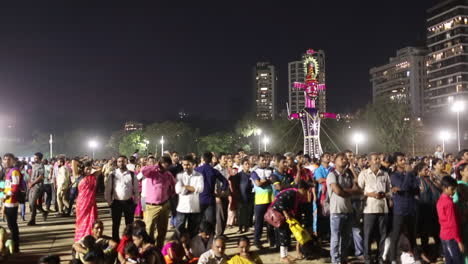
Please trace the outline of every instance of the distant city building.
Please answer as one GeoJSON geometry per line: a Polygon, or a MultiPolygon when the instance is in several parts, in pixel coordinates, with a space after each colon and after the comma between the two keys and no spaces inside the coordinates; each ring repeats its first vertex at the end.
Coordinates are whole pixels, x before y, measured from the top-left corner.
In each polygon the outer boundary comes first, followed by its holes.
{"type": "Polygon", "coordinates": [[[396,57],[391,57],[388,63],[384,65],[375,67],[370,69],[373,97],[374,103],[378,98],[387,97],[391,99],[401,101],[410,104],[411,109],[414,116],[421,116],[423,109],[423,93],[425,85],[425,57],[427,52],[424,48],[412,47],[407,47],[397,51],[396,57]]]}
{"type": "MultiPolygon", "coordinates": [[[[305,106],[305,100],[303,91],[299,91],[294,88],[294,82],[305,82],[305,74],[303,60],[299,61],[295,61],[288,63],[288,82],[289,98],[288,102],[290,111],[294,113],[295,112],[300,112],[305,106]]],[[[326,84],[326,73],[325,54],[323,50],[319,50],[318,52],[314,54],[320,66],[318,78],[319,83],[326,84]]],[[[320,112],[326,112],[326,90],[319,93],[319,98],[317,101],[317,107],[320,112]]]]}
{"type": "Polygon", "coordinates": [[[124,130],[128,132],[131,132],[139,130],[143,130],[143,124],[139,122],[133,121],[127,121],[124,126],[124,130]]]}
{"type": "Polygon", "coordinates": [[[182,110],[178,112],[178,116],[179,120],[186,120],[189,116],[189,114],[182,109],[182,110]]]}
{"type": "Polygon", "coordinates": [[[274,120],[276,116],[276,99],[277,77],[275,66],[268,62],[258,62],[254,68],[254,98],[255,112],[257,119],[268,120],[274,120]]]}
{"type": "Polygon", "coordinates": [[[431,8],[427,12],[427,45],[429,52],[427,59],[427,85],[424,95],[425,113],[428,114],[446,112],[449,103],[455,100],[468,100],[468,10],[468,0],[450,0],[448,1],[443,1],[431,8]]]}

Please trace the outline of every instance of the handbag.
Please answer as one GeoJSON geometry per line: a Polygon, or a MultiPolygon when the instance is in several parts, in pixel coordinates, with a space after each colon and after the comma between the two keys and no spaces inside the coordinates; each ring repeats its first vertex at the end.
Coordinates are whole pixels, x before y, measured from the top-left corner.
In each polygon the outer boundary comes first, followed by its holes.
{"type": "Polygon", "coordinates": [[[301,245],[303,245],[312,239],[308,231],[304,229],[298,221],[299,220],[293,219],[295,218],[291,218],[285,221],[288,223],[289,227],[297,242],[301,245]]]}
{"type": "Polygon", "coordinates": [[[275,203],[271,203],[264,216],[264,220],[271,225],[276,228],[279,228],[285,221],[285,219],[284,214],[274,209],[272,206],[275,203]]]}

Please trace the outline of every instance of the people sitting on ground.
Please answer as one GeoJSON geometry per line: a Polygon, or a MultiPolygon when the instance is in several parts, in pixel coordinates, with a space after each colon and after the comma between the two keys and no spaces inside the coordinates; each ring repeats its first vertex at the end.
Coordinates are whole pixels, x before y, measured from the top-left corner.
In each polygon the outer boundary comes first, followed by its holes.
{"type": "Polygon", "coordinates": [[[46,255],[48,256],[44,256],[39,259],[38,264],[60,264],[60,257],[56,255],[46,255]]]}
{"type": "Polygon", "coordinates": [[[224,236],[218,236],[214,241],[212,246],[210,250],[206,252],[201,255],[198,261],[198,264],[227,264],[228,258],[226,254],[225,253],[226,245],[226,240],[224,236]]]}
{"type": "MultiPolygon", "coordinates": [[[[117,247],[117,243],[107,236],[103,235],[104,229],[104,223],[100,220],[96,220],[93,225],[92,234],[95,240],[96,247],[100,248],[104,253],[105,259],[105,264],[110,263],[108,264],[114,263],[117,256],[117,252],[116,251],[117,247]]],[[[86,254],[87,250],[86,248],[82,247],[83,238],[80,242],[75,243],[73,247],[75,251],[79,253],[86,254]]]]}
{"type": "Polygon", "coordinates": [[[159,252],[154,244],[152,244],[152,240],[144,228],[134,228],[132,236],[133,242],[139,249],[139,256],[141,259],[142,263],[151,264],[159,264],[164,263],[164,260],[160,252],[159,252]]]}
{"type": "Polygon", "coordinates": [[[189,247],[190,238],[190,234],[188,230],[184,228],[179,228],[181,229],[175,231],[171,240],[164,246],[162,250],[162,254],[164,257],[166,264],[185,263],[196,263],[199,258],[195,258],[194,259],[189,247]]]}
{"type": "Polygon", "coordinates": [[[95,262],[100,264],[104,262],[104,253],[102,249],[97,245],[95,237],[91,235],[87,235],[78,242],[73,245],[74,253],[75,251],[72,262],[74,264],[82,264],[92,262],[90,263],[95,263],[95,262]]]}
{"type": "Polygon", "coordinates": [[[238,242],[238,244],[239,254],[231,258],[227,263],[230,264],[263,264],[263,263],[260,257],[257,253],[251,252],[250,251],[250,247],[251,245],[249,239],[245,236],[241,236],[238,242]]]}
{"type": "Polygon", "coordinates": [[[124,264],[137,264],[142,263],[142,261],[139,256],[139,251],[137,246],[132,242],[131,242],[127,244],[125,248],[125,261],[121,263],[124,264]]]}
{"type": "Polygon", "coordinates": [[[199,235],[192,238],[190,242],[190,250],[192,254],[193,257],[198,258],[204,253],[208,251],[212,246],[213,242],[214,231],[214,227],[208,222],[204,221],[205,222],[202,222],[199,228],[199,235]]]}
{"type": "Polygon", "coordinates": [[[131,224],[127,225],[124,230],[123,234],[119,243],[117,247],[117,255],[118,261],[122,262],[125,261],[125,248],[128,243],[132,242],[132,235],[134,230],[137,229],[145,229],[146,227],[145,223],[141,220],[137,220],[131,224]]]}

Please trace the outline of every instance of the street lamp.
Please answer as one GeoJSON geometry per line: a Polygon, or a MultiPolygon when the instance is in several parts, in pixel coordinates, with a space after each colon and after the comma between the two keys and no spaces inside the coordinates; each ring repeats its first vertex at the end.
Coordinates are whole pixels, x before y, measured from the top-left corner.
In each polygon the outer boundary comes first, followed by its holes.
{"type": "Polygon", "coordinates": [[[50,143],[50,159],[54,158],[53,157],[53,136],[54,135],[50,134],[49,145],[50,143]]]}
{"type": "Polygon", "coordinates": [[[89,146],[92,150],[92,158],[94,161],[95,155],[95,150],[98,146],[98,142],[94,140],[90,140],[88,144],[89,146]]]}
{"type": "Polygon", "coordinates": [[[460,117],[459,119],[460,114],[464,109],[465,106],[463,101],[457,101],[453,103],[451,110],[457,114],[457,131],[458,147],[458,151],[462,150],[461,149],[460,130],[460,117]]]}
{"type": "Polygon", "coordinates": [[[363,142],[364,140],[364,136],[361,132],[358,132],[354,133],[354,134],[352,138],[354,143],[355,143],[356,155],[358,154],[358,150],[359,150],[358,148],[359,144],[363,142]]]}
{"type": "Polygon", "coordinates": [[[268,137],[264,136],[263,138],[264,150],[266,153],[267,149],[267,145],[269,142],[270,141],[268,137]]]}
{"type": "Polygon", "coordinates": [[[441,131],[439,135],[441,140],[442,140],[442,152],[445,153],[445,141],[447,141],[450,137],[450,133],[447,131],[441,131]]]}
{"type": "Polygon", "coordinates": [[[149,147],[148,147],[150,143],[151,142],[147,139],[143,140],[144,144],[145,143],[146,152],[147,156],[149,152],[149,147]]]}
{"type": "Polygon", "coordinates": [[[163,156],[164,152],[164,142],[165,144],[164,138],[165,137],[161,136],[160,145],[161,143],[161,158],[163,156]]]}
{"type": "Polygon", "coordinates": [[[258,142],[258,154],[260,154],[261,144],[261,137],[260,137],[262,133],[262,130],[260,128],[256,128],[258,129],[255,129],[254,134],[255,135],[259,137],[258,142]]]}

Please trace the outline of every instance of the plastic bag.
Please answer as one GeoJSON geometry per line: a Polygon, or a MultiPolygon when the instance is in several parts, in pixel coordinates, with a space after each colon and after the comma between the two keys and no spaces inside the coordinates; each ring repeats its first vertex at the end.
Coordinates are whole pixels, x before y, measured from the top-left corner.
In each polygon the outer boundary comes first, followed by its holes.
{"type": "Polygon", "coordinates": [[[292,233],[296,239],[299,244],[303,245],[312,239],[311,236],[308,231],[305,230],[296,219],[292,218],[286,220],[292,233]]]}

